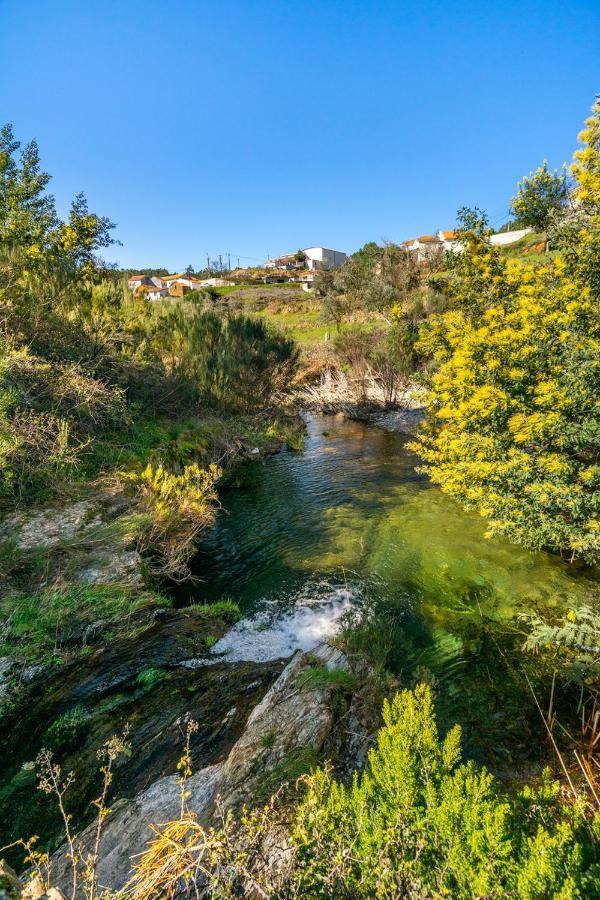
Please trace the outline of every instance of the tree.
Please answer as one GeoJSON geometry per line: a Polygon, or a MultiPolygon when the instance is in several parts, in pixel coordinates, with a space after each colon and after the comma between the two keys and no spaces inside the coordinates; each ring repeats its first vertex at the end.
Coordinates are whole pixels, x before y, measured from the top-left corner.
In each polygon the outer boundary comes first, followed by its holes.
{"type": "Polygon", "coordinates": [[[193,266],[190,264],[186,267],[185,272],[185,274],[189,276],[193,276],[194,274],[194,270],[193,266]]]}
{"type": "Polygon", "coordinates": [[[555,217],[564,211],[569,199],[570,187],[566,164],[560,173],[556,170],[550,172],[546,159],[543,165],[522,180],[518,185],[518,192],[511,202],[511,209],[516,218],[516,224],[521,227],[531,227],[534,231],[545,232],[555,217]]]}
{"type": "Polygon", "coordinates": [[[307,255],[306,254],[303,250],[299,249],[296,253],[294,258],[296,262],[301,263],[305,263],[307,259],[307,255]]]}
{"type": "Polygon", "coordinates": [[[600,504],[600,417],[596,401],[600,388],[600,284],[598,254],[600,243],[600,143],[597,139],[599,106],[582,135],[586,145],[575,157],[574,173],[586,208],[586,219],[575,240],[565,241],[561,255],[542,266],[505,259],[481,233],[464,232],[464,252],[457,256],[449,288],[450,310],[432,318],[421,332],[420,349],[432,355],[438,368],[431,378],[427,399],[427,421],[414,446],[426,462],[424,469],[443,490],[488,519],[488,534],[497,534],[533,549],[546,548],[593,562],[600,556],[599,508],[600,504]]]}

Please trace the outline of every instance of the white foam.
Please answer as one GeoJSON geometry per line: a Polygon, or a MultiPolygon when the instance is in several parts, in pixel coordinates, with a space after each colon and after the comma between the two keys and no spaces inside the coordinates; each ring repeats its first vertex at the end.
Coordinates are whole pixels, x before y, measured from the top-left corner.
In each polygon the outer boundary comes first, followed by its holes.
{"type": "MultiPolygon", "coordinates": [[[[210,654],[230,662],[245,661],[268,661],[290,656],[298,649],[306,651],[331,638],[337,633],[341,617],[358,599],[357,591],[349,587],[333,587],[327,583],[310,584],[300,593],[289,599],[283,609],[280,601],[270,601],[251,617],[241,620],[211,648],[210,654]]],[[[211,664],[208,659],[194,661],[199,665],[211,664]]]]}

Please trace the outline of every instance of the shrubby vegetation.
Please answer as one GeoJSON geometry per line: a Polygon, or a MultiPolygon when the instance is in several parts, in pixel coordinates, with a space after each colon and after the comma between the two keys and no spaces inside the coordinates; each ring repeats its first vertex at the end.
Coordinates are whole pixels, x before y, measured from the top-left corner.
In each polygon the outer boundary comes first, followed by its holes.
{"type": "Polygon", "coordinates": [[[182,818],[157,828],[155,838],[139,862],[125,895],[138,899],[171,895],[183,884],[203,883],[211,897],[231,897],[246,893],[265,897],[356,898],[436,897],[447,896],[462,898],[502,896],[523,898],[595,896],[600,889],[600,871],[595,844],[600,836],[600,817],[586,818],[583,802],[563,799],[559,786],[546,772],[536,788],[525,787],[516,796],[505,793],[490,773],[471,762],[460,763],[460,728],[452,728],[443,740],[438,735],[430,689],[422,684],[414,692],[404,691],[384,703],[383,722],[365,772],[347,786],[335,779],[329,766],[302,777],[305,792],[294,814],[288,848],[276,860],[267,850],[282,827],[281,812],[274,802],[255,812],[246,811],[238,822],[224,812],[219,826],[207,832],[184,806],[182,818]]]}
{"type": "Polygon", "coordinates": [[[598,452],[600,429],[597,401],[600,385],[600,142],[600,106],[599,102],[580,137],[586,146],[576,154],[573,172],[579,211],[555,229],[554,244],[561,252],[541,265],[508,260],[488,242],[485,222],[472,217],[463,222],[463,253],[456,256],[451,276],[445,287],[450,307],[441,314],[431,316],[421,331],[420,350],[436,361],[427,396],[427,420],[415,448],[427,463],[424,469],[443,490],[487,518],[489,534],[499,534],[533,549],[547,548],[592,562],[598,559],[600,549],[598,452]]]}
{"type": "Polygon", "coordinates": [[[202,301],[155,303],[131,295],[123,278],[104,264],[97,254],[112,244],[112,222],[89,211],[83,194],[75,198],[67,222],[59,221],[52,197],[46,190],[50,177],[41,170],[35,141],[21,151],[8,125],[0,132],[0,178],[3,184],[0,210],[0,498],[6,503],[54,494],[65,479],[103,469],[103,445],[130,444],[135,452],[140,423],[171,418],[176,409],[178,419],[196,416],[211,403],[232,411],[256,409],[268,403],[272,393],[286,387],[298,361],[294,343],[261,322],[241,315],[221,315],[202,301]]]}
{"type": "Polygon", "coordinates": [[[568,173],[565,165],[560,173],[556,171],[550,172],[546,160],[539,168],[519,183],[517,193],[511,202],[511,209],[515,217],[514,224],[517,228],[531,228],[537,232],[545,232],[549,226],[566,208],[569,202],[570,188],[568,173]]]}

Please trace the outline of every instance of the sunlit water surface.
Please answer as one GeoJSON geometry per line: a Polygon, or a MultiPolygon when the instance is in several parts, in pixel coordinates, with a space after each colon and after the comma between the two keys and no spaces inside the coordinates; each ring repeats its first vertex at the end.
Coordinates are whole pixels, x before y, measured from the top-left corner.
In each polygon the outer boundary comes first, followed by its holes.
{"type": "Polygon", "coordinates": [[[245,618],[212,651],[232,659],[267,659],[288,655],[299,647],[306,649],[335,632],[340,617],[355,601],[359,604],[365,584],[378,583],[379,589],[407,605],[405,654],[408,670],[431,672],[463,721],[506,720],[501,727],[518,731],[515,715],[523,702],[524,681],[518,671],[524,627],[519,614],[533,610],[547,614],[584,601],[596,587],[591,571],[570,566],[550,554],[529,552],[499,540],[486,540],[484,520],[464,511],[414,470],[419,460],[407,448],[408,437],[337,417],[307,416],[307,434],[303,453],[285,450],[244,472],[249,481],[222,494],[223,508],[196,564],[203,581],[189,599],[210,601],[227,595],[241,605],[245,618]]]}

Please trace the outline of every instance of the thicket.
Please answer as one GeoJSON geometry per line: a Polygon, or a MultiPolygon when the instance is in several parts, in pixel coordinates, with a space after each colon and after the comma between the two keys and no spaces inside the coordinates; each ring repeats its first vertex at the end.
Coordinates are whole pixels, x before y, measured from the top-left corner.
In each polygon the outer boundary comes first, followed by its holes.
{"type": "Polygon", "coordinates": [[[593,563],[600,556],[599,489],[600,418],[597,403],[600,385],[600,100],[580,137],[584,147],[576,152],[572,170],[576,208],[554,226],[553,245],[559,252],[540,265],[505,258],[487,239],[486,222],[476,212],[463,215],[461,238],[464,252],[457,254],[445,290],[449,305],[446,311],[430,317],[421,329],[420,350],[436,362],[426,399],[427,420],[414,447],[426,463],[424,469],[441,489],[487,518],[489,535],[500,535],[532,549],[546,548],[593,563]]]}
{"type": "Polygon", "coordinates": [[[217,803],[217,825],[206,830],[188,808],[185,784],[190,771],[189,754],[183,758],[181,817],[154,828],[154,839],[136,864],[133,877],[121,895],[134,900],[200,894],[213,897],[258,896],[272,898],[321,898],[476,897],[567,898],[596,896],[600,890],[600,863],[597,849],[600,832],[600,814],[588,816],[583,799],[567,799],[546,771],[536,787],[527,787],[509,795],[489,772],[472,762],[461,763],[460,728],[453,727],[442,740],[438,732],[430,689],[422,684],[413,691],[403,691],[384,703],[383,723],[363,774],[356,774],[350,786],[336,780],[329,766],[300,777],[301,799],[295,811],[281,810],[277,797],[256,811],[245,810],[238,821],[217,803]],[[281,846],[282,829],[290,834],[281,846]]]}
{"type": "Polygon", "coordinates": [[[286,387],[298,361],[295,345],[262,322],[239,315],[222,314],[207,300],[155,303],[130,295],[125,278],[105,264],[98,254],[113,244],[111,221],[90,212],[83,194],[74,199],[67,221],[58,219],[53,198],[47,191],[49,176],[42,171],[35,141],[21,149],[8,125],[0,130],[0,501],[9,504],[55,493],[66,478],[84,474],[89,477],[112,462],[110,444],[129,445],[134,453],[141,429],[151,421],[192,417],[211,404],[234,411],[250,411],[267,404],[273,393],[286,387]]]}

